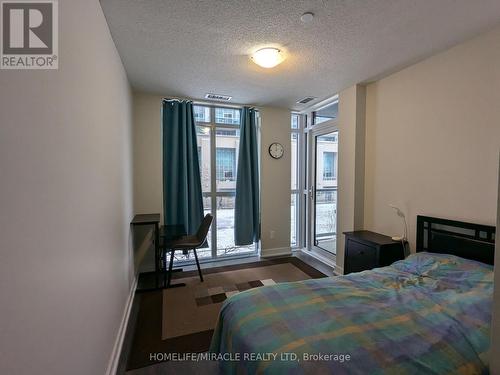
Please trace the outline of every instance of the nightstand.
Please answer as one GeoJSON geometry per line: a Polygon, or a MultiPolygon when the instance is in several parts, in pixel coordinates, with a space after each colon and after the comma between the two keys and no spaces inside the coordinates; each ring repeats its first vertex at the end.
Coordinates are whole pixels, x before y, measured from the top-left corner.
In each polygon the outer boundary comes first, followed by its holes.
{"type": "Polygon", "coordinates": [[[399,241],[393,241],[391,237],[369,231],[361,230],[363,231],[344,232],[346,239],[345,244],[344,267],[344,274],[373,269],[373,268],[387,266],[398,260],[404,259],[404,249],[403,244],[399,241]]]}

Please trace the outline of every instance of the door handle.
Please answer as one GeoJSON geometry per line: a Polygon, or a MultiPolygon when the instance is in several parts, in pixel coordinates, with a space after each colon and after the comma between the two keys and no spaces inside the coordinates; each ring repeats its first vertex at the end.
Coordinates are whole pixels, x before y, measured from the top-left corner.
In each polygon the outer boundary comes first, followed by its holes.
{"type": "Polygon", "coordinates": [[[309,195],[311,200],[314,200],[314,186],[311,186],[309,189],[309,195]]]}

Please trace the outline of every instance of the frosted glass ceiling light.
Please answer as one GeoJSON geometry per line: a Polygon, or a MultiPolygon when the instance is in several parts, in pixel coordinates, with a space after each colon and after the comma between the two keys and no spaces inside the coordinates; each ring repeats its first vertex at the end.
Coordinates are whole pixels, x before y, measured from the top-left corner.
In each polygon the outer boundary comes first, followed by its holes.
{"type": "Polygon", "coordinates": [[[262,48],[254,53],[251,57],[254,62],[258,65],[264,68],[272,68],[278,65],[285,60],[282,52],[276,48],[262,48]]]}

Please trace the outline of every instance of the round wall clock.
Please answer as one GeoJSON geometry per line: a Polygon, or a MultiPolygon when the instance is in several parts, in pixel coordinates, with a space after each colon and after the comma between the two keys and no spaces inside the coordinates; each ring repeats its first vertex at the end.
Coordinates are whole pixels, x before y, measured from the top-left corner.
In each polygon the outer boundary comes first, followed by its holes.
{"type": "Polygon", "coordinates": [[[269,147],[269,155],[275,159],[279,159],[283,156],[284,152],[284,150],[283,146],[279,143],[275,142],[276,143],[272,143],[269,147]]]}

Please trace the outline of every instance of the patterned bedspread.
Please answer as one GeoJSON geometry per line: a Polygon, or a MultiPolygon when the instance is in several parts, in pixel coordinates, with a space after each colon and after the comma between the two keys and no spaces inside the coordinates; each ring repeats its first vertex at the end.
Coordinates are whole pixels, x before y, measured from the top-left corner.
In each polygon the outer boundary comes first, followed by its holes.
{"type": "Polygon", "coordinates": [[[222,307],[210,351],[218,354],[221,373],[228,374],[439,374],[488,374],[488,353],[493,289],[493,267],[484,264],[448,255],[418,253],[387,267],[343,276],[266,286],[239,293],[226,300],[222,307]]]}

